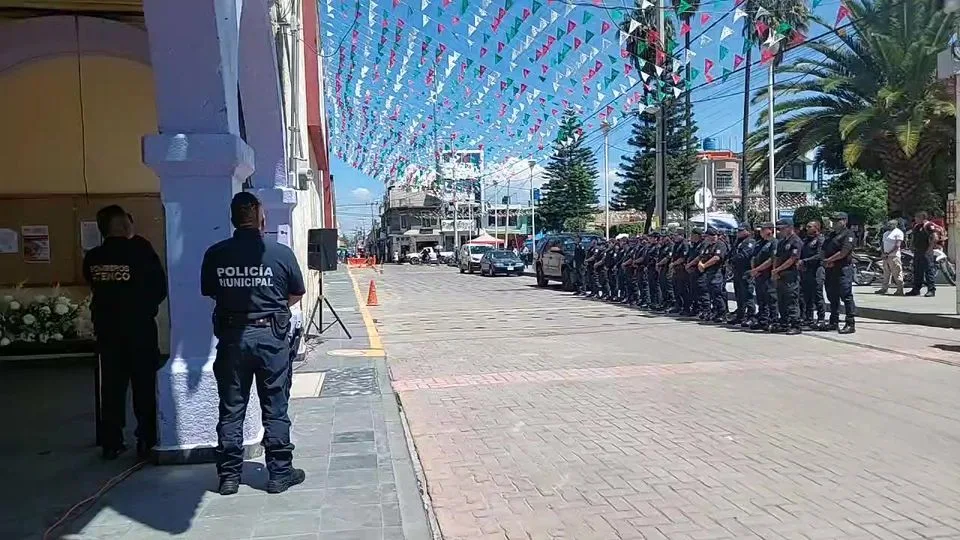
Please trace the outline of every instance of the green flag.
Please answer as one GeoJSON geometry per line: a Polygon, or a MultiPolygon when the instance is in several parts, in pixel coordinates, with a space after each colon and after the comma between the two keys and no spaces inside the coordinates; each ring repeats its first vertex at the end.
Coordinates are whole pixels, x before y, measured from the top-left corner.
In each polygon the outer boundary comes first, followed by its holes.
{"type": "Polygon", "coordinates": [[[497,54],[495,54],[495,64],[499,64],[501,62],[503,58],[501,55],[497,54]]]}
{"type": "Polygon", "coordinates": [[[725,59],[728,56],[729,52],[728,48],[722,45],[719,48],[719,58],[721,61],[725,59]]]}
{"type": "Polygon", "coordinates": [[[467,10],[469,6],[469,0],[462,0],[461,3],[460,10],[460,14],[463,15],[467,10]]]}
{"type": "Polygon", "coordinates": [[[585,43],[589,43],[590,41],[594,36],[594,34],[588,30],[586,30],[585,33],[585,43]]]}
{"type": "Polygon", "coordinates": [[[692,10],[692,7],[690,3],[689,3],[685,0],[680,0],[678,8],[678,13],[683,14],[687,12],[692,10]]]}
{"type": "Polygon", "coordinates": [[[582,22],[582,24],[586,24],[592,19],[593,15],[593,14],[588,11],[585,11],[583,15],[582,22]]]}
{"type": "Polygon", "coordinates": [[[728,77],[732,72],[731,70],[727,68],[723,68],[723,73],[721,78],[722,82],[726,82],[728,78],[728,77]]]}
{"type": "Polygon", "coordinates": [[[535,14],[542,8],[542,4],[535,0],[532,4],[532,13],[535,14]]]}

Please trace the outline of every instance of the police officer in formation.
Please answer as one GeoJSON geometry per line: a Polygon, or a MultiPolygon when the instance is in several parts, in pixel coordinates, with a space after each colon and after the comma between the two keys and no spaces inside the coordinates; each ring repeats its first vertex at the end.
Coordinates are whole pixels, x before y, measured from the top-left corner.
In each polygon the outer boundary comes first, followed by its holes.
{"type": "Polygon", "coordinates": [[[634,238],[594,242],[585,250],[578,293],[587,297],[627,304],[654,312],[693,317],[709,322],[775,333],[799,334],[804,330],[836,330],[844,334],[855,332],[855,309],[852,293],[853,272],[852,261],[853,236],[846,226],[846,213],[833,214],[833,231],[824,238],[818,222],[807,223],[803,240],[790,221],[764,222],[755,230],[744,224],[738,228],[733,244],[715,228],[693,229],[688,240],[682,231],[674,229],[654,231],[634,238]],[[728,267],[733,283],[737,308],[731,313],[728,304],[726,288],[728,267]],[[830,303],[830,323],[824,324],[824,286],[830,303]],[[844,304],[846,315],[844,327],[839,328],[839,302],[844,304]]]}
{"type": "Polygon", "coordinates": [[[160,259],[148,240],[134,234],[131,216],[119,205],[111,205],[101,209],[96,216],[97,225],[104,239],[102,244],[86,253],[83,263],[83,274],[92,291],[91,314],[97,341],[101,373],[101,442],[103,459],[113,460],[126,450],[123,433],[126,415],[126,400],[128,384],[132,387],[134,411],[137,421],[137,456],[145,460],[157,442],[156,411],[156,372],[161,366],[156,321],[159,306],[167,296],[167,280],[160,259]]]}
{"type": "Polygon", "coordinates": [[[219,391],[218,458],[219,494],[232,495],[238,491],[243,460],[243,426],[251,385],[255,381],[261,405],[264,430],[263,443],[269,478],[266,488],[269,493],[280,493],[304,481],[305,472],[292,466],[293,445],[290,438],[290,420],[288,414],[289,391],[292,380],[290,351],[287,336],[291,323],[290,307],[298,303],[305,292],[304,282],[295,254],[286,246],[263,238],[264,214],[260,201],[252,194],[240,191],[231,202],[231,221],[235,229],[233,236],[210,247],[204,255],[201,271],[201,293],[216,300],[213,316],[214,333],[218,339],[214,371],[219,391]]]}

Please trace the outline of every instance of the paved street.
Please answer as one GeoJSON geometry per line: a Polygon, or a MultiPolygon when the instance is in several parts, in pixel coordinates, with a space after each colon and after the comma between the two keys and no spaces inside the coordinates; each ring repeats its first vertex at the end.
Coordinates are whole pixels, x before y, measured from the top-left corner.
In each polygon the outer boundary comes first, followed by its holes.
{"type": "Polygon", "coordinates": [[[709,539],[780,538],[960,538],[960,335],[956,331],[861,320],[856,334],[759,335],[646,314],[635,310],[572,297],[556,288],[538,290],[530,277],[489,278],[459,274],[455,269],[386,265],[383,276],[360,272],[358,282],[377,279],[381,307],[370,308],[387,353],[391,381],[400,398],[425,474],[433,509],[444,538],[709,539]]]}

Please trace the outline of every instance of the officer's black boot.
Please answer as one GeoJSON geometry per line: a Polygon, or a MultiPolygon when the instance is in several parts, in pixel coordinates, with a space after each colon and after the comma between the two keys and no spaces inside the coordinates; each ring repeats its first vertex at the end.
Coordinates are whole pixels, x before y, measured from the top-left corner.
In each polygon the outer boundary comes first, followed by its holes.
{"type": "Polygon", "coordinates": [[[851,318],[846,320],[842,328],[839,329],[838,334],[851,334],[855,333],[855,322],[853,318],[851,318]]]}
{"type": "Polygon", "coordinates": [[[755,319],[753,318],[749,318],[742,321],[739,326],[742,328],[753,328],[753,326],[757,324],[755,319]]]}
{"type": "Polygon", "coordinates": [[[802,333],[801,327],[797,326],[790,326],[786,331],[786,335],[798,335],[802,333]]]}
{"type": "Polygon", "coordinates": [[[305,472],[300,469],[292,469],[289,475],[282,478],[275,479],[271,478],[268,482],[266,488],[267,492],[271,494],[277,494],[285,492],[289,488],[302,483],[305,479],[305,472]]]}
{"type": "Polygon", "coordinates": [[[225,478],[221,478],[219,484],[218,493],[224,496],[233,495],[237,493],[239,489],[240,481],[239,477],[229,477],[225,478]]]}
{"type": "Polygon", "coordinates": [[[111,461],[116,459],[128,449],[126,445],[121,443],[119,446],[110,448],[103,448],[102,453],[102,458],[105,460],[111,461]]]}
{"type": "Polygon", "coordinates": [[[839,326],[838,321],[833,320],[831,319],[830,321],[821,328],[821,330],[826,331],[837,331],[839,326]]]}
{"type": "Polygon", "coordinates": [[[149,443],[142,441],[138,441],[136,450],[138,458],[142,460],[148,460],[152,455],[152,449],[153,445],[149,443]]]}
{"type": "Polygon", "coordinates": [[[811,331],[815,329],[815,323],[810,319],[804,319],[801,323],[801,329],[807,331],[811,331]]]}

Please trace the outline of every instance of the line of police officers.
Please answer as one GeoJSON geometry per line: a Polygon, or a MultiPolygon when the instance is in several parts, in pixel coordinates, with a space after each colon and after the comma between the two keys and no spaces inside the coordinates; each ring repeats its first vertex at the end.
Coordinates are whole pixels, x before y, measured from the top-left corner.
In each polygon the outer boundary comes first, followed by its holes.
{"type": "Polygon", "coordinates": [[[783,332],[794,335],[806,330],[837,331],[842,334],[855,333],[855,307],[852,289],[854,236],[847,226],[847,213],[832,214],[832,229],[824,236],[819,222],[807,223],[802,239],[791,221],[765,222],[756,229],[741,224],[733,241],[713,228],[692,230],[689,239],[681,229],[654,231],[647,235],[592,243],[588,248],[578,241],[574,257],[577,294],[636,306],[654,312],[693,317],[710,322],[770,332],[783,332]],[[731,313],[728,307],[726,285],[728,279],[733,282],[736,309],[731,313]],[[829,302],[830,317],[825,322],[824,288],[829,302]],[[840,327],[839,315],[841,301],[845,312],[845,323],[840,327]]]}

